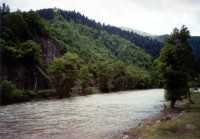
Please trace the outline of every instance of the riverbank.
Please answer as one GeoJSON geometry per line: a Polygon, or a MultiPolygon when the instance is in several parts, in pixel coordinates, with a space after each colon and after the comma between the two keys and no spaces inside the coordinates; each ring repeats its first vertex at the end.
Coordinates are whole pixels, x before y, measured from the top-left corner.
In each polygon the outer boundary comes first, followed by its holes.
{"type": "Polygon", "coordinates": [[[128,132],[124,133],[123,139],[199,139],[200,137],[200,108],[200,93],[192,93],[192,98],[196,104],[192,104],[188,105],[186,101],[180,102],[177,104],[177,108],[173,110],[169,109],[167,109],[163,110],[160,114],[152,118],[146,119],[140,124],[135,128],[129,130],[128,132]]]}
{"type": "MultiPolygon", "coordinates": [[[[56,89],[51,89],[37,90],[33,90],[21,89],[17,88],[15,84],[14,83],[10,81],[4,80],[5,81],[0,81],[0,106],[3,105],[7,105],[19,103],[30,102],[32,101],[58,99],[70,98],[78,96],[85,96],[95,94],[105,94],[118,93],[126,91],[138,91],[147,90],[147,88],[141,89],[127,90],[117,90],[110,92],[102,92],[99,88],[95,87],[88,87],[85,91],[84,93],[79,90],[74,89],[67,95],[60,96],[60,95],[57,91],[56,93],[56,89]]],[[[156,89],[154,88],[148,88],[151,89],[156,89]]]]}

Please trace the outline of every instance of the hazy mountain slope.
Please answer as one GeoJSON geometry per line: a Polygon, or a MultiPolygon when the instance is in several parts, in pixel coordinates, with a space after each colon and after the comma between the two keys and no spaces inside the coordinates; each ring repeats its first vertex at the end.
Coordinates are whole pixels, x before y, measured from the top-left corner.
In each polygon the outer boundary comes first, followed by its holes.
{"type": "Polygon", "coordinates": [[[146,33],[146,32],[135,29],[125,27],[121,27],[121,29],[126,31],[135,33],[142,36],[146,36],[148,37],[155,36],[149,33],[146,33]]]}
{"type": "MultiPolygon", "coordinates": [[[[193,52],[194,55],[196,59],[200,60],[200,36],[193,36],[189,39],[189,43],[192,48],[193,52]]],[[[164,46],[164,41],[166,40],[169,35],[162,35],[160,36],[155,36],[154,38],[161,42],[161,44],[162,42],[164,46]]]]}

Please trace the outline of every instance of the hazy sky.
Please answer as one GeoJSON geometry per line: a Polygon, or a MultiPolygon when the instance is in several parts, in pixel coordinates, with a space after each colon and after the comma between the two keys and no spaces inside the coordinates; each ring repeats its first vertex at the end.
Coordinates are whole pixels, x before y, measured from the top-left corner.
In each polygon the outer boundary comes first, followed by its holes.
{"type": "Polygon", "coordinates": [[[73,10],[78,11],[92,19],[94,19],[103,23],[109,24],[121,27],[126,27],[135,29],[139,30],[156,35],[170,33],[174,27],[179,27],[184,24],[184,25],[188,26],[191,31],[191,35],[200,35],[200,0],[0,0],[0,4],[4,2],[10,5],[11,9],[18,9],[25,10],[46,8],[55,7],[67,10],[73,10]]]}

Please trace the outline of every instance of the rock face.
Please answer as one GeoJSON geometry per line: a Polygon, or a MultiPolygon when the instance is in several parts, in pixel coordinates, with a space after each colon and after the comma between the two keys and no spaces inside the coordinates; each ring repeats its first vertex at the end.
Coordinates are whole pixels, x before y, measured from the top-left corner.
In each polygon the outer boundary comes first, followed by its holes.
{"type": "Polygon", "coordinates": [[[185,127],[186,130],[195,130],[197,128],[192,124],[186,124],[185,127]]]}
{"type": "Polygon", "coordinates": [[[121,138],[124,139],[129,139],[129,136],[127,135],[125,135],[121,138]]]}
{"type": "Polygon", "coordinates": [[[30,89],[32,90],[45,89],[50,87],[49,82],[41,73],[35,66],[36,65],[26,66],[22,65],[17,64],[19,65],[13,65],[11,68],[10,65],[2,65],[1,70],[0,77],[1,75],[1,80],[9,80],[16,84],[16,87],[20,89],[30,89]]]}
{"type": "Polygon", "coordinates": [[[167,121],[172,119],[172,117],[168,115],[164,117],[160,120],[163,121],[167,121]]]}
{"type": "Polygon", "coordinates": [[[52,62],[55,57],[59,57],[61,53],[61,50],[58,43],[52,39],[51,39],[47,37],[41,37],[39,40],[40,44],[41,42],[42,49],[42,53],[45,64],[48,64],[52,62]]]}
{"type": "Polygon", "coordinates": [[[25,65],[22,63],[14,64],[2,63],[1,61],[0,66],[0,79],[3,80],[9,80],[16,84],[16,87],[20,89],[27,89],[36,90],[47,89],[51,88],[49,78],[48,80],[46,69],[47,65],[52,62],[55,57],[59,57],[61,54],[61,50],[58,43],[54,40],[50,38],[46,37],[40,37],[37,42],[40,44],[42,52],[42,64],[36,65],[25,65]]]}

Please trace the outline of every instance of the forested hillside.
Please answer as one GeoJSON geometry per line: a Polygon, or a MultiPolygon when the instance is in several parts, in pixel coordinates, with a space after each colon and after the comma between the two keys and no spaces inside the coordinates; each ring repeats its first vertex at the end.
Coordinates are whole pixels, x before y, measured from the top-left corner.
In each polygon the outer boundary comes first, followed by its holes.
{"type": "MultiPolygon", "coordinates": [[[[79,24],[85,25],[94,29],[106,31],[106,32],[117,35],[127,40],[144,49],[146,52],[155,57],[159,55],[160,50],[162,47],[164,45],[155,39],[153,39],[150,37],[140,35],[134,32],[127,31],[125,30],[114,26],[97,23],[96,21],[92,20],[85,16],[77,12],[73,11],[66,11],[58,9],[57,10],[57,11],[64,19],[68,21],[72,21],[79,24]]],[[[44,9],[37,11],[41,17],[45,18],[46,20],[50,20],[54,18],[54,9],[44,9]]]]}
{"type": "MultiPolygon", "coordinates": [[[[89,19],[85,16],[77,12],[73,11],[66,11],[58,9],[57,10],[57,11],[63,18],[64,19],[68,21],[72,21],[79,24],[85,25],[94,29],[101,30],[103,30],[109,33],[117,35],[128,40],[133,43],[139,47],[143,49],[152,56],[155,57],[159,56],[160,51],[164,44],[163,44],[165,40],[169,35],[154,36],[142,35],[139,33],[133,31],[129,31],[126,29],[115,27],[114,26],[97,23],[96,21],[89,19]]],[[[193,48],[193,52],[195,56],[195,57],[199,58],[200,45],[199,47],[199,45],[200,37],[194,37],[196,36],[192,37],[191,37],[190,41],[189,41],[192,48],[193,48]]],[[[54,18],[54,9],[44,9],[37,11],[41,17],[42,17],[47,20],[50,20],[54,18]]]]}
{"type": "Polygon", "coordinates": [[[4,5],[0,7],[0,13],[1,23],[0,28],[1,32],[0,37],[1,73],[0,72],[1,82],[1,104],[5,104],[29,100],[34,98],[65,97],[76,95],[84,95],[92,93],[124,90],[140,88],[148,88],[153,86],[150,70],[151,70],[152,61],[152,57],[143,50],[127,39],[111,31],[96,27],[92,27],[80,22],[76,22],[63,16],[64,13],[60,10],[56,9],[51,9],[50,12],[44,12],[47,10],[24,12],[18,11],[10,13],[8,5],[4,5]]]}

